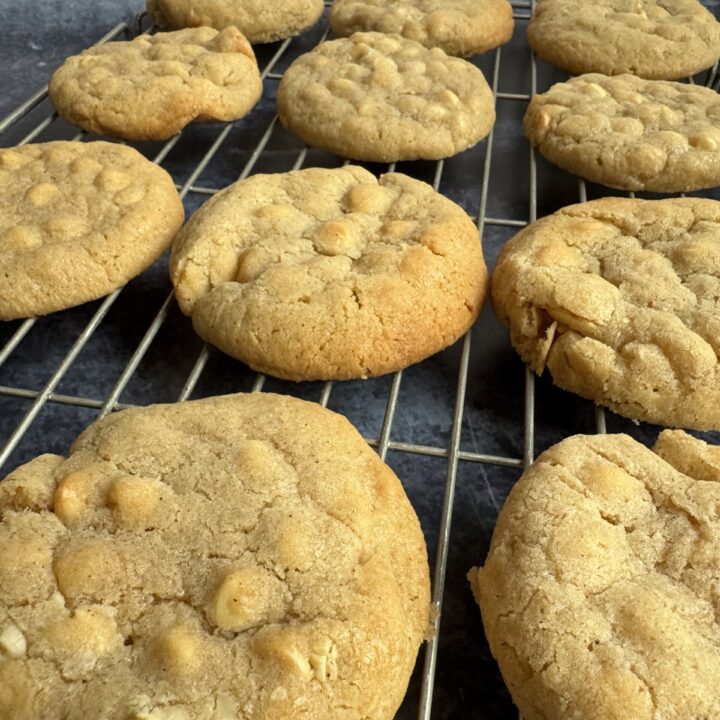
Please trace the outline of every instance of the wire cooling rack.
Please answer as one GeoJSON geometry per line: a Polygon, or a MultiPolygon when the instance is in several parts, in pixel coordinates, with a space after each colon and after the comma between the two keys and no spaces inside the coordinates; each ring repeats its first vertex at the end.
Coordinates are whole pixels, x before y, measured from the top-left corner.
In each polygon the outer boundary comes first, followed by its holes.
{"type": "MultiPolygon", "coordinates": [[[[0,324],[0,475],[41,452],[65,452],[77,433],[92,421],[118,409],[153,402],[177,401],[229,392],[271,390],[310,399],[347,415],[400,477],[424,527],[433,573],[434,632],[422,651],[398,718],[518,718],[484,640],[479,616],[464,576],[469,567],[482,562],[501,503],[522,469],[531,463],[536,452],[574,432],[606,432],[604,410],[553,388],[547,380],[536,381],[511,350],[506,334],[487,307],[475,327],[455,346],[401,373],[365,381],[292,384],[264,377],[201,343],[175,306],[164,258],[139,278],[100,301],[42,318],[0,324]]],[[[524,39],[532,2],[514,1],[515,35],[510,44],[474,60],[484,71],[497,101],[498,121],[488,140],[459,156],[435,163],[400,163],[396,169],[427,181],[466,208],[476,219],[488,263],[491,267],[502,244],[527,223],[566,204],[611,193],[606,189],[588,185],[537,159],[522,135],[521,119],[530,96],[565,76],[535,61],[524,39]]],[[[343,164],[339,158],[305,147],[280,126],[274,111],[278,80],[291,61],[327,36],[325,22],[300,37],[256,48],[265,88],[264,99],[248,118],[226,125],[192,126],[165,143],[135,144],[145,155],[172,173],[189,214],[220,188],[257,172],[274,172],[316,165],[331,167],[343,164]]],[[[47,87],[43,87],[0,121],[0,144],[6,146],[63,138],[88,139],[58,118],[47,102],[47,87]]],[[[658,429],[633,423],[608,413],[607,424],[650,444],[658,429]]],[[[120,23],[99,40],[98,44],[152,30],[120,23]]],[[[696,80],[712,86],[717,82],[717,66],[696,80]]],[[[366,165],[378,174],[396,166],[366,165]]]]}

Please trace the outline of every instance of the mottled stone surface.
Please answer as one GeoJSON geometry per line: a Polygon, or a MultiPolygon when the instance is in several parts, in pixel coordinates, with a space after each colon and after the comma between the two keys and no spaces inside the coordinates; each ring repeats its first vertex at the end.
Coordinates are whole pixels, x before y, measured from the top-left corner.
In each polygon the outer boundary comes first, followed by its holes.
{"type": "MultiPolygon", "coordinates": [[[[485,556],[498,510],[520,470],[459,460],[433,713],[437,719],[481,717],[497,720],[515,720],[516,714],[485,642],[479,615],[464,575],[485,556]]],[[[4,40],[0,47],[0,118],[42,84],[64,57],[94,42],[120,21],[130,21],[141,5],[137,0],[38,0],[0,4],[4,40]]],[[[524,368],[488,306],[473,330],[460,450],[520,459],[523,448],[524,368]]],[[[58,385],[57,393],[105,401],[170,292],[165,258],[125,288],[58,385]]],[[[403,373],[390,440],[448,448],[463,344],[458,345],[403,373]]],[[[203,346],[172,301],[158,333],[121,395],[122,403],[170,402],[179,396],[203,346]]],[[[502,98],[498,103],[486,216],[526,222],[530,215],[530,151],[521,131],[525,101],[502,98]]],[[[35,391],[43,388],[100,305],[100,301],[40,319],[0,369],[0,385],[35,391]]],[[[431,560],[435,557],[447,468],[446,458],[421,456],[391,449],[386,457],[401,478],[424,526],[431,560]]],[[[265,98],[249,116],[235,124],[214,159],[195,182],[202,187],[221,187],[237,179],[273,118],[277,79],[265,80],[265,98]]],[[[49,403],[45,405],[1,471],[0,475],[40,452],[65,452],[73,438],[98,415],[96,409],[49,403]]],[[[593,404],[556,389],[545,377],[536,384],[535,452],[574,432],[594,432],[593,404]]],[[[380,436],[392,377],[337,384],[332,389],[328,406],[347,415],[369,439],[380,436]]],[[[484,143],[444,163],[440,189],[476,216],[480,206],[483,170],[488,144],[484,143]]],[[[250,389],[255,378],[243,365],[213,350],[191,396],[196,397],[250,389]]],[[[182,185],[222,131],[223,125],[189,127],[163,164],[182,185]]],[[[499,90],[504,93],[530,93],[530,56],[525,40],[526,21],[518,19],[514,39],[502,49],[499,90]]],[[[541,216],[579,199],[577,180],[539,159],[537,165],[537,215],[541,216]]],[[[285,171],[294,165],[303,146],[282,128],[276,126],[254,171],[285,171]]],[[[31,406],[31,399],[10,398],[0,393],[0,444],[4,443],[31,406]]],[[[627,432],[649,445],[659,430],[606,413],[609,432],[627,432]]],[[[487,224],[482,242],[491,267],[501,246],[518,228],[487,224]]],[[[312,383],[295,385],[268,379],[264,388],[319,401],[323,385],[312,383]]],[[[291,43],[275,69],[281,71],[293,57],[315,45],[324,30],[320,25],[291,43]]],[[[49,111],[46,104],[1,137],[2,146],[19,142],[49,111]]],[[[399,718],[406,720],[417,716],[422,658],[399,718]]],[[[397,169],[433,182],[435,163],[402,163],[397,169]]],[[[539,63],[538,88],[541,92],[564,75],[539,63]]],[[[313,150],[305,157],[305,165],[337,166],[339,159],[313,150]]],[[[76,131],[58,120],[38,138],[72,137],[76,131]]],[[[15,322],[0,324],[0,350],[21,324],[15,322]]],[[[491,82],[495,52],[475,59],[491,82]]],[[[257,49],[262,67],[281,46],[277,44],[257,49]]],[[[185,199],[189,213],[208,196],[190,192],[185,199]]],[[[137,147],[153,158],[163,145],[146,143],[137,147]]],[[[609,193],[603,188],[588,186],[590,199],[609,193]]],[[[704,196],[720,197],[716,190],[704,196]]]]}

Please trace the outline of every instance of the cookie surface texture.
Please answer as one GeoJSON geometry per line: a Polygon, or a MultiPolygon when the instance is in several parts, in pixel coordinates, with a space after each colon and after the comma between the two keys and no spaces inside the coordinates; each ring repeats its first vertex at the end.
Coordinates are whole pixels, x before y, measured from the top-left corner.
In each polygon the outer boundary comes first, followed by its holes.
{"type": "Polygon", "coordinates": [[[111,42],[91,48],[78,55],[69,57],[53,75],[49,85],[50,97],[61,117],[87,131],[133,140],[164,140],[176,134],[192,121],[231,121],[245,116],[261,97],[262,85],[255,56],[246,38],[234,27],[218,30],[202,27],[152,35],[142,35],[131,41],[111,42]]]}
{"type": "Polygon", "coordinates": [[[528,27],[527,36],[530,45],[540,58],[572,74],[595,73],[614,75],[629,73],[649,79],[678,80],[692,75],[712,65],[720,55],[720,26],[712,14],[696,0],[598,0],[590,3],[585,0],[539,0],[528,27]]]}
{"type": "Polygon", "coordinates": [[[473,324],[486,295],[487,276],[477,229],[465,212],[426,184],[395,172],[378,179],[362,168],[348,166],[341,169],[311,169],[281,174],[261,175],[233,184],[205,204],[191,219],[173,245],[171,276],[181,310],[191,317],[199,336],[259,371],[290,380],[346,379],[385,374],[422,360],[456,341],[473,324]]]}
{"type": "Polygon", "coordinates": [[[99,142],[52,142],[0,150],[0,321],[45,314],[84,303],[111,293],[150,266],[170,244],[184,220],[183,204],[168,173],[128,146],[99,142]]]}
{"type": "Polygon", "coordinates": [[[492,301],[499,319],[509,327],[513,346],[538,374],[547,366],[556,384],[628,417],[664,425],[700,429],[720,429],[720,201],[697,199],[642,200],[607,198],[565,208],[529,226],[504,246],[492,277],[492,301]]]}
{"type": "Polygon", "coordinates": [[[176,29],[201,26],[208,26],[218,29],[235,26],[244,34],[251,43],[266,43],[297,35],[317,22],[322,14],[324,5],[322,0],[284,0],[280,2],[267,2],[267,0],[148,0],[148,11],[160,26],[176,29]]]}
{"type": "Polygon", "coordinates": [[[493,95],[481,71],[463,59],[448,57],[440,48],[428,49],[416,42],[397,35],[374,33],[355,33],[352,37],[326,42],[295,60],[284,74],[278,93],[278,110],[282,123],[306,143],[344,157],[359,160],[382,162],[418,159],[438,159],[454,155],[475,144],[489,133],[495,120],[493,95]]]}
{"type": "Polygon", "coordinates": [[[720,450],[679,431],[664,431],[652,451],[625,435],[573,436],[543,453],[514,487],[501,512],[484,568],[469,573],[490,647],[514,699],[526,720],[605,719],[720,718],[720,687],[717,682],[717,668],[720,663],[720,599],[717,582],[720,551],[720,450]]]}
{"type": "Polygon", "coordinates": [[[686,192],[720,185],[720,95],[708,88],[687,83],[645,80],[632,75],[610,76],[588,74],[555,85],[547,92],[533,97],[525,117],[525,133],[545,158],[563,168],[590,181],[625,190],[663,192],[686,192]]]}
{"type": "Polygon", "coordinates": [[[92,425],[75,442],[67,459],[46,454],[15,470],[0,486],[0,717],[16,720],[263,720],[302,717],[390,720],[401,702],[429,619],[429,581],[426,551],[419,523],[398,479],[345,419],[314,404],[279,396],[260,394],[219,397],[181,404],[138,408],[114,414],[92,425]]]}
{"type": "Polygon", "coordinates": [[[339,36],[347,36],[360,31],[376,31],[384,33],[395,33],[419,42],[426,47],[439,47],[451,55],[467,56],[484,52],[508,42],[512,35],[514,26],[511,5],[505,0],[401,0],[390,2],[383,0],[335,0],[331,8],[329,18],[332,31],[339,36]]]}

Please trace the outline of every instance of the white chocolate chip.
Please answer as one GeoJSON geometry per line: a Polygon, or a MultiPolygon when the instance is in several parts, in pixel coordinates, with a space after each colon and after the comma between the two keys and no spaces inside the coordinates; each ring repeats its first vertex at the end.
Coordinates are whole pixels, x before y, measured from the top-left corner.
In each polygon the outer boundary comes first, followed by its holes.
{"type": "Polygon", "coordinates": [[[717,140],[711,136],[710,132],[706,130],[694,133],[690,136],[689,141],[690,145],[695,148],[700,150],[713,151],[717,150],[718,144],[717,140]]]}
{"type": "Polygon", "coordinates": [[[211,717],[211,720],[235,720],[238,716],[238,710],[237,705],[234,699],[228,695],[222,693],[217,696],[214,712],[211,717]]]}
{"type": "Polygon", "coordinates": [[[337,648],[328,638],[319,643],[314,647],[314,651],[310,656],[309,663],[314,673],[315,679],[322,683],[337,678],[337,648]]]}
{"type": "Polygon", "coordinates": [[[147,696],[142,696],[139,699],[142,705],[141,709],[135,711],[130,720],[190,720],[190,714],[185,708],[177,706],[167,706],[153,707],[150,700],[147,696]]]}
{"type": "Polygon", "coordinates": [[[27,641],[21,630],[15,624],[11,624],[5,626],[0,632],[0,651],[12,658],[20,658],[26,656],[27,646],[27,641]]]}
{"type": "Polygon", "coordinates": [[[286,700],[288,697],[288,693],[286,689],[282,686],[277,686],[272,692],[270,696],[270,702],[280,702],[286,700]]]}
{"type": "Polygon", "coordinates": [[[585,89],[586,94],[592,97],[604,97],[608,95],[608,92],[601,86],[595,83],[588,83],[585,89]]]}

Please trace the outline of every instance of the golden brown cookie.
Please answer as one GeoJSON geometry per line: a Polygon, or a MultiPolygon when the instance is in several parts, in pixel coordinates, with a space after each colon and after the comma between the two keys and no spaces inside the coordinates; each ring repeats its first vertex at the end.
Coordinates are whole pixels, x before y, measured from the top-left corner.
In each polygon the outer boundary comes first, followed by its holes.
{"type": "Polygon", "coordinates": [[[492,277],[492,301],[499,319],[509,327],[513,346],[538,374],[547,366],[556,384],[628,417],[664,425],[702,429],[720,429],[720,201],[700,199],[643,200],[607,198],[565,208],[527,227],[504,246],[492,277]]]}
{"type": "Polygon", "coordinates": [[[278,93],[278,111],[283,124],[308,144],[350,159],[383,162],[419,159],[438,159],[454,155],[475,144],[489,133],[495,120],[494,98],[481,71],[469,62],[447,56],[440,48],[428,49],[415,41],[398,36],[372,32],[323,43],[294,61],[283,76],[278,93]]]}
{"type": "Polygon", "coordinates": [[[183,206],[169,174],[130,147],[98,141],[94,142],[51,142],[0,150],[0,320],[42,315],[90,301],[111,293],[150,266],[170,244],[183,222],[183,206]]]}
{"type": "Polygon", "coordinates": [[[52,76],[49,86],[49,95],[59,114],[70,122],[88,131],[133,140],[164,140],[176,134],[192,121],[229,121],[243,118],[254,106],[262,94],[262,85],[256,60],[248,41],[234,26],[219,31],[202,27],[174,32],[140,36],[131,41],[112,42],[90,48],[79,55],[68,58],[52,76]]]}
{"type": "Polygon", "coordinates": [[[608,75],[630,73],[649,79],[675,80],[687,77],[713,65],[720,55],[720,26],[712,14],[696,0],[559,0],[538,0],[527,33],[529,43],[539,57],[574,75],[585,73],[602,73],[608,75]]]}
{"type": "Polygon", "coordinates": [[[524,120],[526,136],[548,160],[588,180],[619,189],[661,192],[684,192],[720,185],[720,98],[714,90],[694,84],[643,79],[627,74],[614,77],[589,73],[552,86],[548,92],[533,97],[524,120]]]}
{"type": "Polygon", "coordinates": [[[612,720],[707,719],[720,717],[720,686],[716,680],[720,661],[720,637],[718,576],[720,552],[720,450],[679,431],[664,431],[651,451],[625,435],[573,436],[543,453],[514,487],[501,512],[484,567],[470,571],[469,578],[479,604],[488,641],[512,695],[525,720],[612,720]]]}
{"type": "Polygon", "coordinates": [[[15,720],[279,720],[291,717],[390,720],[400,704],[429,620],[429,579],[425,546],[419,523],[398,479],[345,419],[314,404],[279,396],[253,393],[121,411],[94,424],[76,440],[67,458],[46,454],[17,469],[0,484],[0,717],[15,720]]]}
{"type": "Polygon", "coordinates": [[[147,5],[150,14],[160,26],[176,29],[201,26],[209,26],[220,30],[230,26],[238,27],[251,43],[266,43],[297,35],[316,23],[322,14],[324,5],[323,0],[282,0],[282,2],[261,0],[148,0],[147,5]]]}
{"type": "Polygon", "coordinates": [[[378,179],[362,168],[349,166],[341,169],[311,169],[281,174],[257,175],[226,188],[196,212],[172,245],[171,276],[180,307],[203,338],[259,371],[292,380],[361,378],[394,371],[423,359],[458,340],[474,322],[486,295],[487,276],[477,229],[465,212],[426,184],[394,172],[378,179]]]}
{"type": "Polygon", "coordinates": [[[337,36],[347,36],[359,31],[376,31],[384,33],[396,33],[421,43],[426,47],[439,47],[451,55],[467,56],[484,52],[508,42],[512,36],[514,25],[511,4],[505,0],[391,0],[334,0],[329,16],[330,26],[337,36]]]}

